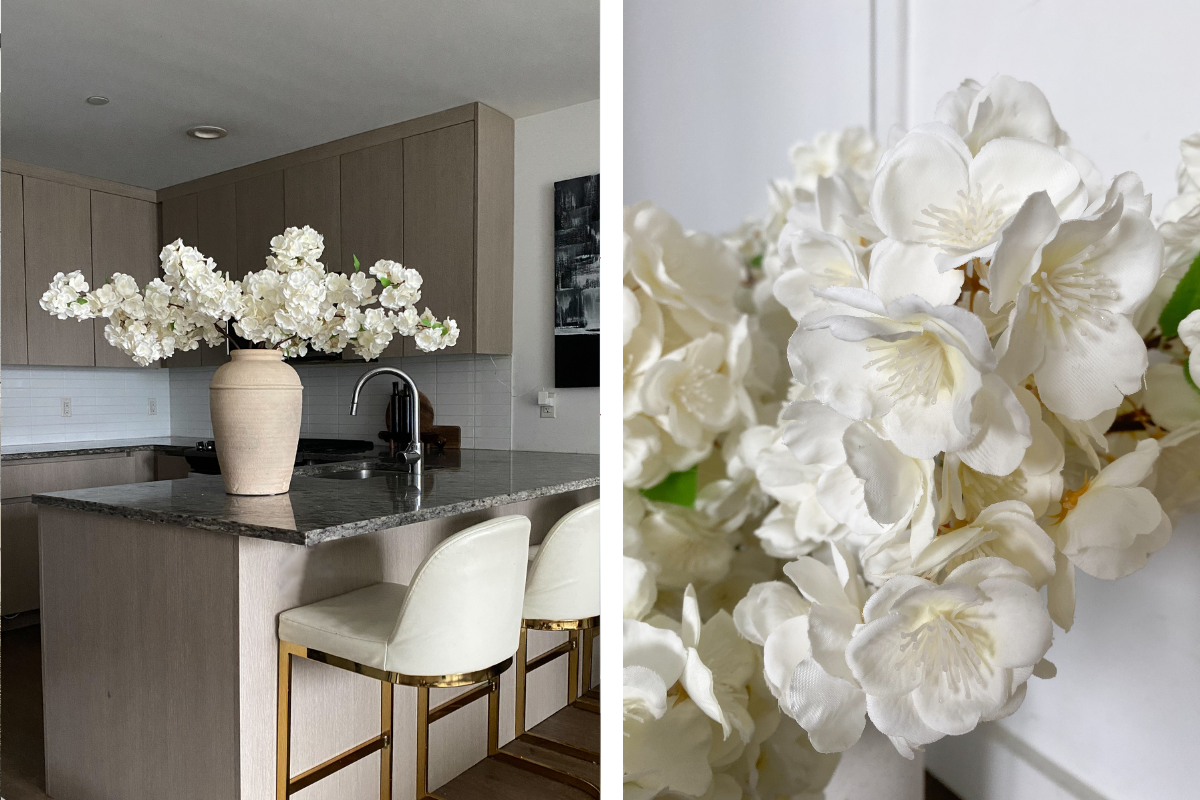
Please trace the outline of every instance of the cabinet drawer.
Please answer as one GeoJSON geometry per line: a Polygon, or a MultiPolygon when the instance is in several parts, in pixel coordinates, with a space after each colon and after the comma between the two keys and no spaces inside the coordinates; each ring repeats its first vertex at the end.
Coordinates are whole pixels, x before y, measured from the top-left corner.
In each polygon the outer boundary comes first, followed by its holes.
{"type": "Polygon", "coordinates": [[[127,451],[129,452],[50,459],[42,459],[6,464],[0,470],[0,495],[5,499],[28,497],[32,494],[152,481],[155,477],[154,451],[127,451]]]}

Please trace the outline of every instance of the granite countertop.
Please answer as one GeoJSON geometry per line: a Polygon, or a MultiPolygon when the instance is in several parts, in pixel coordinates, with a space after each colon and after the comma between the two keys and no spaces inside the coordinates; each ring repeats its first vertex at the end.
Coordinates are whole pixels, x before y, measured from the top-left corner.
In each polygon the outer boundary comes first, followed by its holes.
{"type": "Polygon", "coordinates": [[[298,468],[288,494],[266,497],[227,496],[220,476],[194,475],[185,479],[39,494],[32,497],[36,504],[209,530],[304,546],[599,485],[599,459],[598,455],[515,451],[462,450],[457,464],[431,457],[420,492],[406,473],[356,480],[338,480],[314,476],[312,472],[332,472],[362,464],[362,457],[336,465],[298,468]]]}
{"type": "Polygon", "coordinates": [[[196,437],[167,436],[165,437],[148,437],[34,444],[28,445],[5,445],[0,452],[0,461],[5,462],[46,458],[53,458],[143,450],[155,450],[179,455],[186,448],[195,447],[197,441],[196,437]]]}
{"type": "MultiPolygon", "coordinates": [[[[133,451],[151,450],[174,455],[182,455],[184,450],[194,448],[198,441],[212,437],[167,436],[101,440],[4,446],[0,454],[0,462],[8,462],[55,458],[133,451]]],[[[320,461],[344,461],[348,456],[323,451],[310,453],[301,449],[297,455],[302,459],[320,461]]],[[[377,456],[386,448],[381,445],[370,450],[348,457],[367,458],[377,456]]]]}

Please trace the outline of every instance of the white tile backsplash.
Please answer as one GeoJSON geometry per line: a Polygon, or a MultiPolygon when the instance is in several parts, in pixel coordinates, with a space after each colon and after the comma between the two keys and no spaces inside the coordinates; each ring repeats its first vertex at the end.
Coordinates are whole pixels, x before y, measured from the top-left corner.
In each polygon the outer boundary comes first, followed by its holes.
{"type": "MultiPolygon", "coordinates": [[[[175,435],[199,438],[212,437],[207,390],[216,367],[160,369],[122,369],[4,366],[0,372],[0,444],[11,445],[175,435]],[[72,398],[72,417],[61,417],[62,397],[72,398]],[[157,400],[157,415],[148,415],[148,399],[157,400]]],[[[361,438],[377,442],[377,432],[383,429],[391,381],[380,376],[363,389],[357,416],[349,415],[350,399],[359,376],[376,365],[394,366],[406,371],[435,407],[435,424],[460,426],[464,448],[511,449],[512,359],[507,356],[453,354],[382,360],[369,363],[305,365],[297,368],[305,388],[301,435],[316,437],[361,438]]]]}
{"type": "Polygon", "coordinates": [[[120,369],[12,366],[6,365],[0,368],[0,445],[18,445],[76,441],[87,441],[137,436],[156,437],[170,435],[172,422],[171,378],[167,369],[120,369]],[[72,416],[61,417],[61,400],[64,396],[71,398],[72,416]],[[157,415],[150,415],[148,400],[156,399],[157,415]]]}
{"type": "MultiPolygon", "coordinates": [[[[407,372],[420,390],[434,405],[436,424],[460,426],[463,448],[511,449],[511,357],[504,356],[454,354],[380,360],[368,363],[304,365],[297,368],[305,389],[301,436],[359,438],[377,442],[377,433],[383,429],[391,382],[385,377],[376,378],[364,388],[356,417],[348,413],[355,384],[363,373],[377,365],[394,366],[407,372]]],[[[212,437],[208,403],[208,388],[214,368],[177,368],[171,370],[171,434],[199,438],[212,437]]]]}

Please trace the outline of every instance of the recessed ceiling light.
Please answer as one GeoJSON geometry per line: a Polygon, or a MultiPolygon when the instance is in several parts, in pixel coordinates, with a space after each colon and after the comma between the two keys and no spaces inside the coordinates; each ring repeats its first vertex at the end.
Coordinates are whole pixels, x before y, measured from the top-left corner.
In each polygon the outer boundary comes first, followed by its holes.
{"type": "Polygon", "coordinates": [[[225,129],[217,126],[203,125],[188,129],[187,135],[199,139],[217,139],[225,137],[229,132],[225,129]]]}
{"type": "Polygon", "coordinates": [[[96,95],[97,96],[90,96],[85,99],[87,103],[94,106],[100,106],[108,104],[110,101],[108,97],[96,95]]]}

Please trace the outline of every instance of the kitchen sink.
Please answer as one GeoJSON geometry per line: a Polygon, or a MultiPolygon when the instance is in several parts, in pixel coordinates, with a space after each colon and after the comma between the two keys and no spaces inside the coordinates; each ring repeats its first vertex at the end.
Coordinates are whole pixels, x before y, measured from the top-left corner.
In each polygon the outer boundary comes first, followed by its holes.
{"type": "MultiPolygon", "coordinates": [[[[309,466],[297,469],[295,474],[318,478],[337,480],[362,480],[374,478],[404,478],[412,475],[405,464],[378,460],[361,460],[309,466]]],[[[425,474],[438,471],[440,467],[432,466],[427,463],[424,467],[425,474]]]]}
{"type": "Polygon", "coordinates": [[[312,477],[340,480],[356,480],[383,477],[396,477],[409,475],[406,469],[391,469],[365,468],[334,471],[322,474],[317,474],[312,477]]]}

